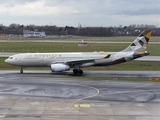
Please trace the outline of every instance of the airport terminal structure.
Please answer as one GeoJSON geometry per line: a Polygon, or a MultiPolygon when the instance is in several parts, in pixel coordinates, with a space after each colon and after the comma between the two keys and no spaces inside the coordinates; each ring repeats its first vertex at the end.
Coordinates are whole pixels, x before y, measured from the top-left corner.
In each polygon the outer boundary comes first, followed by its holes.
{"type": "Polygon", "coordinates": [[[46,36],[45,32],[31,31],[27,30],[23,30],[23,36],[26,37],[46,37],[46,36]]]}

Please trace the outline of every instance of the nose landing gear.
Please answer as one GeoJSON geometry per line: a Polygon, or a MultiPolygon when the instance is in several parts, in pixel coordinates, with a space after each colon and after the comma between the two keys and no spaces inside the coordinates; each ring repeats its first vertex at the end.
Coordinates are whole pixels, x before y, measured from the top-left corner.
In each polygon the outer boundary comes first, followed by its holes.
{"type": "Polygon", "coordinates": [[[20,72],[22,75],[23,71],[23,68],[21,67],[20,72]]]}

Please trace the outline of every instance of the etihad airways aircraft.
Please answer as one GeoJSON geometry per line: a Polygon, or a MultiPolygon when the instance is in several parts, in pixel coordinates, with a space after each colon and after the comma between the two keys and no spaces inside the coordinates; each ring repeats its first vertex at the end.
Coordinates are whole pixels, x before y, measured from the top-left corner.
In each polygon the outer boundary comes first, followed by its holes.
{"type": "Polygon", "coordinates": [[[10,56],[9,58],[5,60],[5,62],[11,65],[18,66],[21,68],[19,73],[23,73],[23,68],[26,67],[50,67],[53,73],[54,72],[61,72],[70,70],[70,68],[73,68],[73,73],[76,74],[83,74],[83,71],[80,69],[84,67],[95,66],[107,66],[121,63],[125,62],[130,61],[137,58],[142,57],[149,54],[146,50],[147,44],[148,46],[149,39],[152,33],[152,30],[144,30],[127,48],[119,52],[74,52],[54,53],[23,53],[10,56]]]}

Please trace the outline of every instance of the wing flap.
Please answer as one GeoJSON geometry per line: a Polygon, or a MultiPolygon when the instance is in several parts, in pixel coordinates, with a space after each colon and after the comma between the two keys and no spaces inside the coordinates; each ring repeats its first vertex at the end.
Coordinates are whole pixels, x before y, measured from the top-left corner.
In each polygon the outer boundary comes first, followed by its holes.
{"type": "Polygon", "coordinates": [[[84,64],[90,63],[94,63],[95,61],[95,59],[86,59],[82,60],[73,60],[65,61],[61,61],[50,63],[53,64],[61,63],[71,66],[69,67],[74,67],[75,65],[79,65],[80,66],[84,64]]]}

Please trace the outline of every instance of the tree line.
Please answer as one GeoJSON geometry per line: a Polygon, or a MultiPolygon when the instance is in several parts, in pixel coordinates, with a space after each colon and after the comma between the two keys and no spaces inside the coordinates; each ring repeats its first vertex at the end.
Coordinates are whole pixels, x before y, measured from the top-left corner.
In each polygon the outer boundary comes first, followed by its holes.
{"type": "Polygon", "coordinates": [[[134,25],[124,26],[120,25],[117,27],[83,27],[80,25],[77,26],[79,27],[68,26],[62,27],[58,27],[55,25],[47,25],[43,26],[33,25],[22,25],[13,23],[8,26],[6,26],[2,24],[0,24],[0,35],[6,35],[10,34],[15,35],[23,35],[23,31],[25,30],[32,31],[45,32],[47,36],[60,35],[66,35],[89,36],[97,36],[101,37],[114,36],[124,36],[136,35],[143,31],[143,30],[148,29],[152,29],[153,31],[153,35],[158,36],[160,36],[160,27],[156,27],[155,25],[140,25],[132,24],[134,25]]]}

